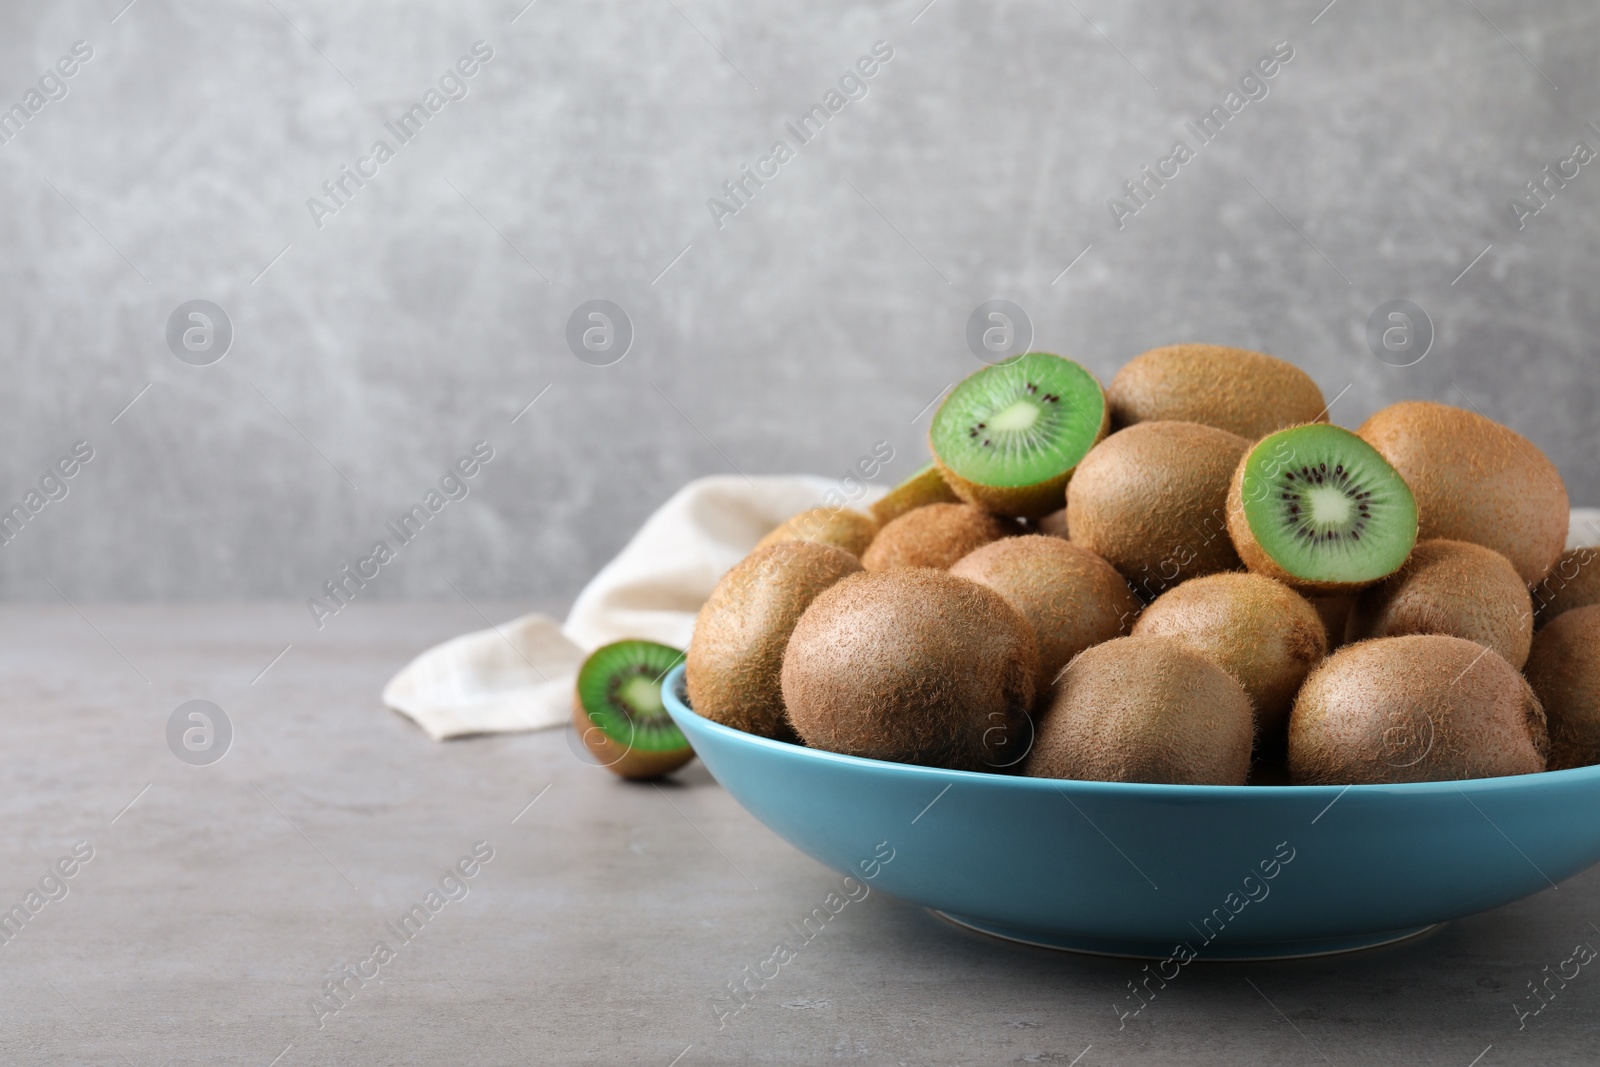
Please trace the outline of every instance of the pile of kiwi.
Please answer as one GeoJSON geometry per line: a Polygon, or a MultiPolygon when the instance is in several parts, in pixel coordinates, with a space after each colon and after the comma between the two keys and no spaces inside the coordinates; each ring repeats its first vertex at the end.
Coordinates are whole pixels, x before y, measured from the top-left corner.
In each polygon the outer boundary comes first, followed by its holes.
{"type": "Polygon", "coordinates": [[[869,758],[966,770],[1107,781],[1225,785],[1407,782],[1512,775],[1600,763],[1600,548],[1566,552],[1569,500],[1556,467],[1527,439],[1477,412],[1419,400],[1389,406],[1352,431],[1330,423],[1320,388],[1299,368],[1269,355],[1212,345],[1177,345],[1142,353],[1104,386],[1077,362],[1039,351],[979,370],[953,388],[931,419],[931,463],[865,511],[820,508],[791,518],[726,575],[700,612],[687,654],[686,697],[700,716],[771,739],[869,758]]]}

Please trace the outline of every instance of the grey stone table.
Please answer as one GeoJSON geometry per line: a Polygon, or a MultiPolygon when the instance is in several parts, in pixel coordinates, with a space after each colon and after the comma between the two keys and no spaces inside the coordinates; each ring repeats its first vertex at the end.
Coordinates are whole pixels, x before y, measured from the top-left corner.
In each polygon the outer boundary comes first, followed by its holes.
{"type": "Polygon", "coordinates": [[[504,605],[354,606],[316,634],[295,606],[70,607],[59,605],[0,608],[0,677],[4,746],[0,761],[0,907],[37,907],[0,948],[0,1061],[9,1063],[175,1065],[642,1063],[1081,1064],[1425,1064],[1455,1067],[1595,1062],[1600,1056],[1600,975],[1584,969],[1520,1030],[1515,1005],[1581,942],[1600,943],[1600,871],[1409,943],[1343,957],[1271,964],[1195,964],[1121,1030],[1115,1012],[1141,965],[989,941],[878,892],[848,905],[731,1018],[727,990],[841,882],[753,821],[695,764],[661,787],[627,784],[576,758],[566,730],[435,743],[377,701],[385,678],[426,644],[520,611],[504,605]],[[227,756],[208,766],[185,765],[167,745],[168,717],[190,699],[215,701],[235,729],[227,756]]]}

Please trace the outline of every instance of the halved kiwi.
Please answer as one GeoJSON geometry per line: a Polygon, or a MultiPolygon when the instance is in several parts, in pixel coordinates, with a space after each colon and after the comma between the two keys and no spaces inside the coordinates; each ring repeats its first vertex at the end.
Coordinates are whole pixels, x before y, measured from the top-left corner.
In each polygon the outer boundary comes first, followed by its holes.
{"type": "Polygon", "coordinates": [[[1309,424],[1272,433],[1255,444],[1237,467],[1228,497],[1228,529],[1240,556],[1250,570],[1275,578],[1301,591],[1332,593],[1363,587],[1394,572],[1406,561],[1418,536],[1418,508],[1408,484],[1373,447],[1348,430],[1326,424],[1309,424]]]}
{"type": "Polygon", "coordinates": [[[605,645],[590,654],[579,669],[574,696],[573,723],[585,745],[601,764],[624,778],[637,779],[659,777],[687,763],[695,754],[666,710],[661,694],[663,678],[685,655],[675,648],[649,641],[629,639],[605,645]]]}
{"type": "Polygon", "coordinates": [[[929,440],[935,461],[950,488],[969,504],[1001,515],[1037,517],[1061,509],[1065,487],[1078,463],[1109,428],[1109,410],[1100,384],[1090,372],[1068,359],[1036,351],[978,371],[958,384],[938,409],[932,421],[929,440]]]}

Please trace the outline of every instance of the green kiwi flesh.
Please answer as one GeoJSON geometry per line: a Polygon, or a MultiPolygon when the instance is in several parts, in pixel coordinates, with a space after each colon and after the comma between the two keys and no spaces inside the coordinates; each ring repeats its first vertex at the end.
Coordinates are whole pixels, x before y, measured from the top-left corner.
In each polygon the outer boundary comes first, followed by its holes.
{"type": "Polygon", "coordinates": [[[601,763],[624,778],[652,778],[672,771],[693,758],[693,750],[668,714],[661,693],[663,677],[685,657],[680,650],[656,642],[630,639],[601,646],[587,657],[578,671],[574,697],[574,724],[586,746],[601,763]]]}
{"type": "Polygon", "coordinates": [[[1109,413],[1102,387],[1090,372],[1068,359],[1036,351],[981,370],[958,383],[931,420],[930,443],[935,461],[951,489],[967,503],[1002,515],[1041,516],[1058,509],[1071,472],[1109,426],[1109,413]]]}
{"type": "Polygon", "coordinates": [[[1407,484],[1376,450],[1348,430],[1325,424],[1308,424],[1270,434],[1251,448],[1240,465],[1229,497],[1229,529],[1240,555],[1249,568],[1302,589],[1330,592],[1363,586],[1393,573],[1405,562],[1418,536],[1417,504],[1407,484]]]}

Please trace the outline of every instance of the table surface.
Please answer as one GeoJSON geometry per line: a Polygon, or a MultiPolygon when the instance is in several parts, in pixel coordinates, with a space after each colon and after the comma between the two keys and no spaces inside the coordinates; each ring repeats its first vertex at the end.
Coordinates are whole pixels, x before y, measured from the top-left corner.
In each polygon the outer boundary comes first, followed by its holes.
{"type": "Polygon", "coordinates": [[[732,1018],[717,1019],[728,988],[840,883],[837,876],[788,846],[739,808],[697,763],[660,786],[627,784],[577,757],[569,730],[434,742],[377,698],[385,679],[434,641],[521,613],[525,605],[356,605],[312,632],[299,605],[0,607],[0,695],[4,710],[0,908],[19,904],[82,841],[94,855],[32,900],[37,911],[0,950],[0,1059],[7,1063],[177,1065],[644,1063],[1080,1064],[1386,1064],[1473,1065],[1595,1063],[1600,976],[1583,971],[1520,1028],[1516,1006],[1583,941],[1600,947],[1600,868],[1498,911],[1460,920],[1413,942],[1346,956],[1291,962],[1193,965],[1122,1029],[1115,1014],[1141,964],[1030,948],[971,934],[879,892],[849,907],[732,1018]],[[167,746],[168,717],[191,698],[215,701],[235,729],[227,756],[208,766],[187,766],[167,746]],[[417,904],[436,907],[406,942],[392,927],[417,904]],[[493,857],[425,899],[472,849],[493,857]]]}

